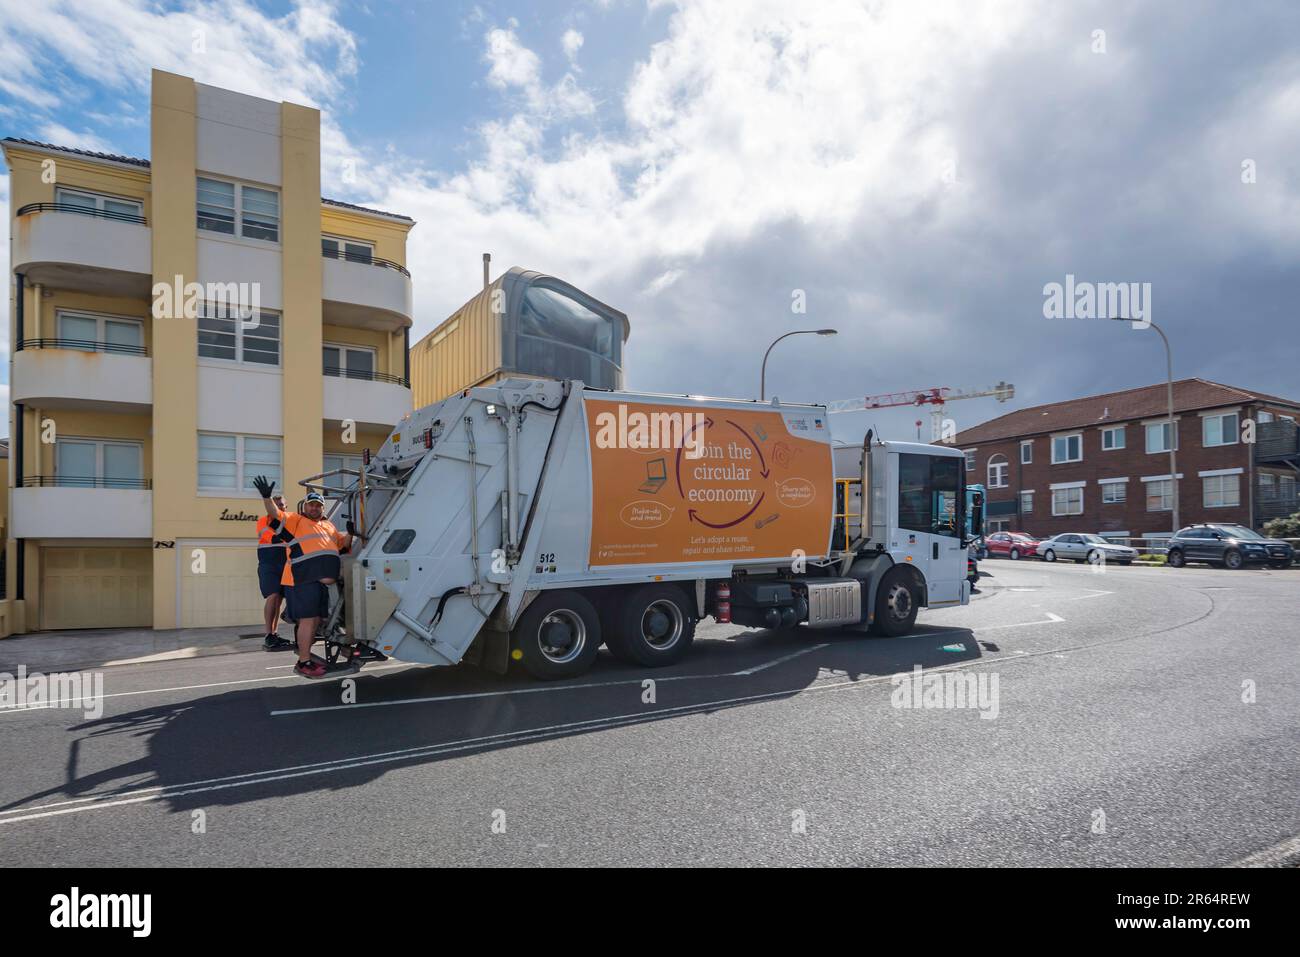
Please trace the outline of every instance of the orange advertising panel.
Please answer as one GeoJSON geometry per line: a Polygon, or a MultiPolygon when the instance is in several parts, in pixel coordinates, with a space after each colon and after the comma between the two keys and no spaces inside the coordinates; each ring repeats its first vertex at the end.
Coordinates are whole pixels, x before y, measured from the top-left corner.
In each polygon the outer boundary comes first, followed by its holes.
{"type": "Polygon", "coordinates": [[[587,399],[586,408],[592,480],[593,507],[590,566],[788,558],[800,551],[811,557],[825,554],[829,541],[834,498],[833,466],[825,412],[818,410],[777,411],[679,406],[587,399]]]}

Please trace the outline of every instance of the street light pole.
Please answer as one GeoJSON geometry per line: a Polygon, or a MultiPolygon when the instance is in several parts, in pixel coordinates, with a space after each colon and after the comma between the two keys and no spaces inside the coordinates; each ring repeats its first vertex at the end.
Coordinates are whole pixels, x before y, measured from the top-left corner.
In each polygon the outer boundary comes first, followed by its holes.
{"type": "MultiPolygon", "coordinates": [[[[1172,356],[1169,340],[1161,328],[1155,323],[1149,320],[1144,322],[1157,332],[1165,346],[1167,362],[1167,411],[1169,431],[1170,478],[1172,491],[1172,525],[1171,534],[1176,534],[1180,528],[1179,485],[1176,461],[1177,431],[1174,415],[1172,356]]],[[[1133,321],[1123,317],[1114,317],[1114,321],[1133,321]]]]}
{"type": "Polygon", "coordinates": [[[767,362],[771,352],[775,345],[787,337],[803,334],[813,334],[821,336],[829,336],[838,334],[836,329],[825,329],[813,330],[798,330],[786,333],[774,340],[769,346],[765,353],[761,369],[760,386],[760,401],[765,401],[765,379],[767,362]]]}

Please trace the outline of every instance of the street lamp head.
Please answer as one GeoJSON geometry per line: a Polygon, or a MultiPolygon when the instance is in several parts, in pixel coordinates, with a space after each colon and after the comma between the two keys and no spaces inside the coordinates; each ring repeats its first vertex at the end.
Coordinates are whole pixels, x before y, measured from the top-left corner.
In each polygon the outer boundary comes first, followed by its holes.
{"type": "Polygon", "coordinates": [[[837,329],[821,329],[816,331],[816,335],[825,336],[837,335],[837,329]]]}

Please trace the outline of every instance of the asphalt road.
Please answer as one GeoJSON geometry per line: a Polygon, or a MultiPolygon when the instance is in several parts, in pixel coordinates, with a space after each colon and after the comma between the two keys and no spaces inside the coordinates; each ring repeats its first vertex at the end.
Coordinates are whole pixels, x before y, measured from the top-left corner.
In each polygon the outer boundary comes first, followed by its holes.
{"type": "Polygon", "coordinates": [[[694,865],[1225,865],[1261,852],[1269,862],[1300,856],[1300,571],[1088,567],[994,560],[971,606],[923,613],[916,634],[893,640],[805,630],[775,633],[704,623],[691,656],[676,668],[645,672],[602,657],[583,679],[561,684],[393,664],[367,668],[355,681],[356,704],[345,704],[337,681],[307,682],[289,673],[292,656],[252,653],[106,668],[104,714],[92,719],[74,707],[0,711],[0,865],[694,865]],[[996,718],[975,708],[899,708],[891,676],[919,665],[997,681],[996,718]]]}

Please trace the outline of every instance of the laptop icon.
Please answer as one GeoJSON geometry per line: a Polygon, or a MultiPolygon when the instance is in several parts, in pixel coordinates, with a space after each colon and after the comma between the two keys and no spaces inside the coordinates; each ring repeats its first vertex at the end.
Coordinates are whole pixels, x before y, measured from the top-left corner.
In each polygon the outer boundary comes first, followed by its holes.
{"type": "Polygon", "coordinates": [[[666,461],[664,457],[648,461],[646,467],[647,477],[645,482],[637,490],[646,494],[657,494],[667,480],[666,471],[666,461]]]}

